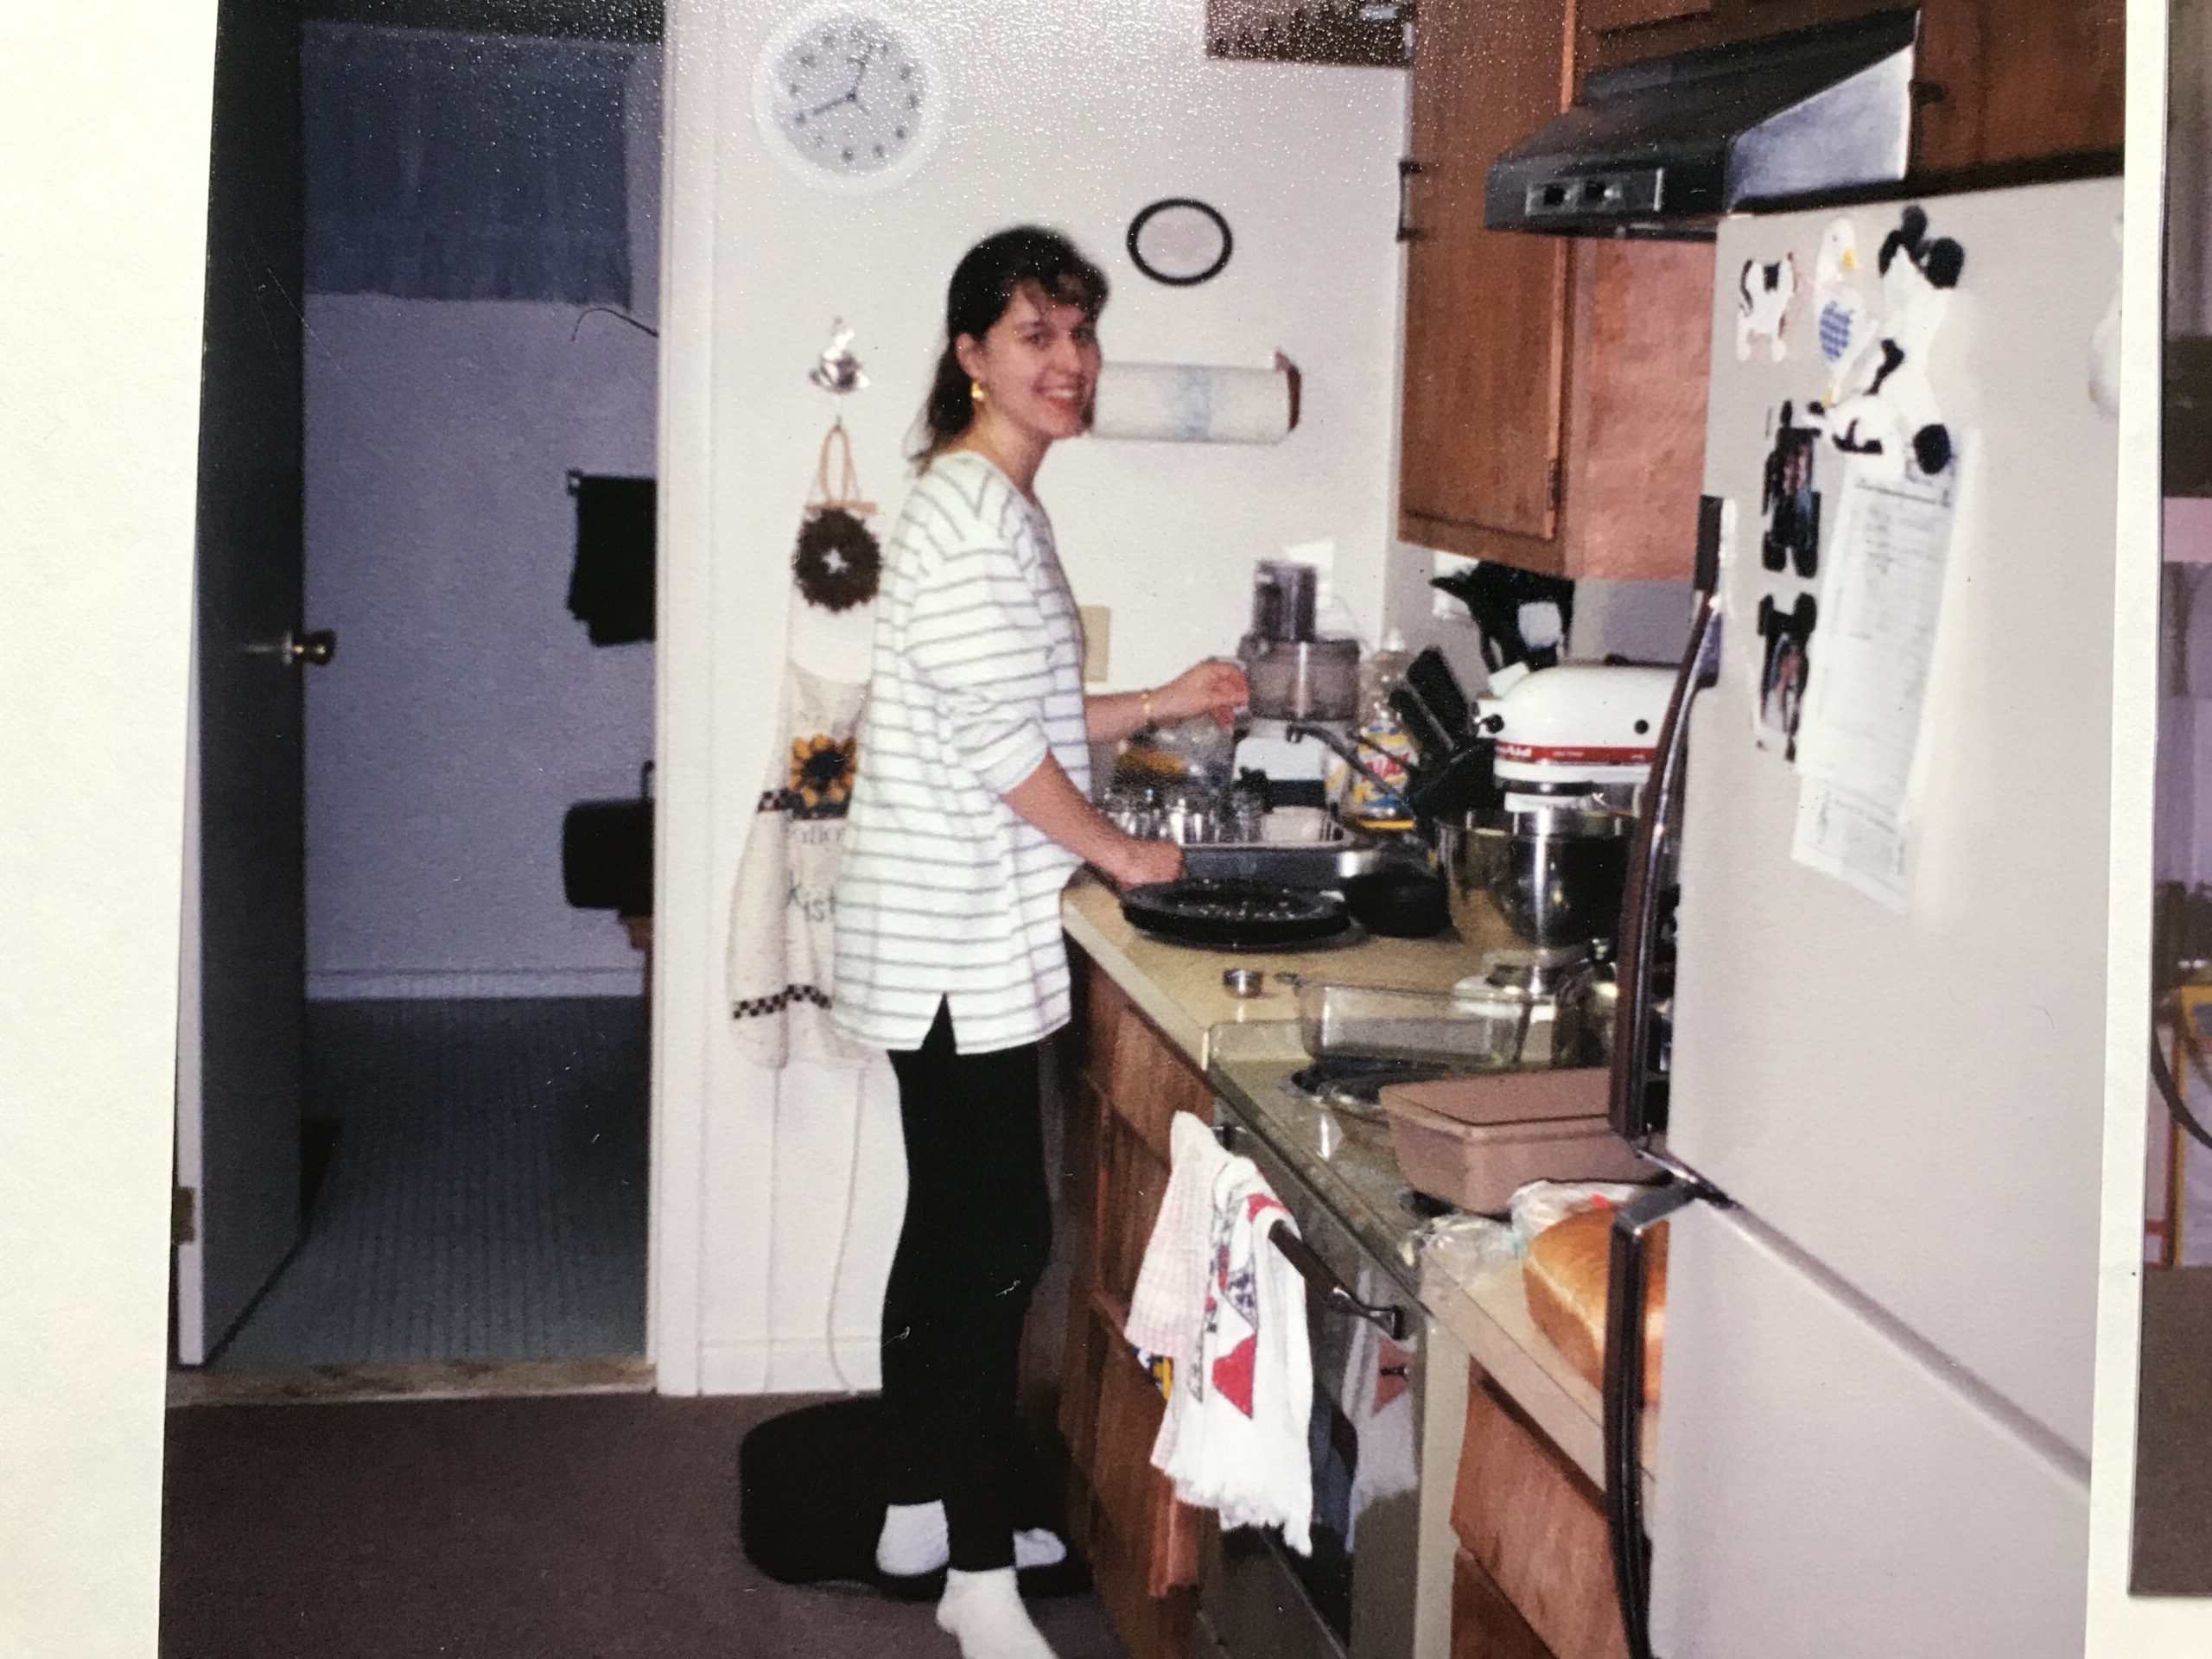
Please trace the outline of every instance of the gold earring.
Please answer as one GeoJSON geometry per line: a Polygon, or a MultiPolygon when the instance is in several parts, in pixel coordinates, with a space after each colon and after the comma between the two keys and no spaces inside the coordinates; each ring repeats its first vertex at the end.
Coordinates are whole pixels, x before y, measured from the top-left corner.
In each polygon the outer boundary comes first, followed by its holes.
{"type": "Polygon", "coordinates": [[[979,405],[986,402],[986,395],[979,381],[971,379],[970,385],[971,403],[979,405]]]}

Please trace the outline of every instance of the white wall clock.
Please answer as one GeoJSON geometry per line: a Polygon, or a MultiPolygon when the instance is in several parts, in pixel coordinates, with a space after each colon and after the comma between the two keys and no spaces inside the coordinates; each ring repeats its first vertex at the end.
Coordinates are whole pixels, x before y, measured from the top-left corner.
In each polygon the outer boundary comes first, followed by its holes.
{"type": "Polygon", "coordinates": [[[927,157],[944,126],[946,88],[937,54],[921,27],[899,12],[867,0],[828,0],[795,14],[774,32],[759,55],[754,75],[754,111],[764,142],[784,164],[811,185],[842,192],[865,192],[888,188],[910,176],[927,157]]]}

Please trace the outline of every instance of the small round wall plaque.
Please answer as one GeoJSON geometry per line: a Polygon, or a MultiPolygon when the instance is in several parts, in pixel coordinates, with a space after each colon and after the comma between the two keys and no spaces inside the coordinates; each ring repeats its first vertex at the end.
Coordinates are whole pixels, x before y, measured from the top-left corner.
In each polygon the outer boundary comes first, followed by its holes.
{"type": "Polygon", "coordinates": [[[1233,237],[1225,219],[1210,205],[1192,198],[1171,198],[1155,201],[1141,211],[1130,223],[1126,241],[1130,257],[1141,273],[1168,285],[1193,286],[1208,281],[1225,268],[1233,250],[1233,237]]]}

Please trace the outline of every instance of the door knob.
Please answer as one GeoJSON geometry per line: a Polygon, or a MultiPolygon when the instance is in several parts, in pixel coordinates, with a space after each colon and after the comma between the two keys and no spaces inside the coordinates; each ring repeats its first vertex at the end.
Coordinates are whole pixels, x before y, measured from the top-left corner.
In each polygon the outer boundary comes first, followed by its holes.
{"type": "Polygon", "coordinates": [[[250,644],[245,648],[249,654],[278,657],[287,666],[327,664],[335,654],[336,638],[334,631],[321,630],[303,633],[289,629],[281,641],[270,644],[250,644]]]}

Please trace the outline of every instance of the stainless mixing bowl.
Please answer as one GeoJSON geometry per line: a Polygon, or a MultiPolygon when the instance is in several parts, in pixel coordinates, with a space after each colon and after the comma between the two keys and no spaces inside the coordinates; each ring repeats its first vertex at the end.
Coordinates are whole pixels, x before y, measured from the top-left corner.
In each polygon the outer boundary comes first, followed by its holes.
{"type": "Polygon", "coordinates": [[[1470,813],[1437,827],[1439,862],[1446,880],[1449,908],[1454,925],[1469,944],[1494,944],[1501,927],[1517,943],[1542,951],[1617,938],[1635,820],[1614,813],[1563,807],[1528,810],[1470,813]]]}

